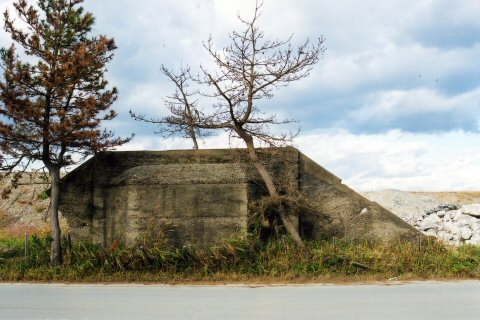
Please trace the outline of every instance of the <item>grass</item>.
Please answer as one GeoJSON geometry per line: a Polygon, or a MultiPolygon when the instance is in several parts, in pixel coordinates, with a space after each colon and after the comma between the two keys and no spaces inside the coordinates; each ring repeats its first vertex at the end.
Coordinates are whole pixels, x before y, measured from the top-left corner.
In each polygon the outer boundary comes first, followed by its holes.
{"type": "Polygon", "coordinates": [[[32,237],[30,241],[30,257],[24,258],[24,242],[20,239],[0,237],[0,281],[56,281],[79,282],[152,282],[173,283],[204,282],[318,282],[385,280],[393,278],[400,280],[421,279],[471,279],[480,277],[480,248],[472,246],[450,247],[431,239],[422,243],[404,242],[389,243],[375,242],[328,241],[308,242],[304,251],[299,251],[290,239],[283,237],[264,244],[251,235],[247,235],[226,241],[221,245],[206,252],[201,252],[190,248],[176,249],[160,244],[128,248],[116,245],[106,249],[92,243],[77,243],[69,250],[65,251],[63,267],[49,267],[49,237],[32,237]]]}

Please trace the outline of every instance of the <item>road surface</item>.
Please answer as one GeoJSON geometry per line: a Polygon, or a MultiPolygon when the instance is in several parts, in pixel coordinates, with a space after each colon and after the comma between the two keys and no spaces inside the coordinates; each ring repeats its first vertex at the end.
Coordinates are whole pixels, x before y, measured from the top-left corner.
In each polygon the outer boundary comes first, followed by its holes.
{"type": "Polygon", "coordinates": [[[0,319],[11,320],[23,319],[34,320],[81,320],[166,319],[170,320],[183,319],[242,319],[353,319],[357,320],[390,319],[413,320],[440,319],[480,319],[480,281],[465,281],[463,282],[419,282],[389,285],[310,285],[288,286],[179,286],[145,285],[60,285],[0,284],[0,319]]]}

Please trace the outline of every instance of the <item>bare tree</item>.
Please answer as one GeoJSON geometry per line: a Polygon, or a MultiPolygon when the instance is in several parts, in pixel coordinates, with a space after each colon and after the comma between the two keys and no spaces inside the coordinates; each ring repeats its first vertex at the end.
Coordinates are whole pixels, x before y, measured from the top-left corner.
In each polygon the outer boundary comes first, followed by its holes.
{"type": "MultiPolygon", "coordinates": [[[[319,61],[320,54],[324,52],[324,38],[320,37],[312,44],[308,39],[296,47],[292,43],[292,36],[284,40],[266,40],[263,32],[257,27],[263,2],[257,0],[253,17],[250,21],[238,16],[244,27],[243,31],[234,31],[229,36],[231,44],[220,50],[215,49],[211,38],[203,45],[216,66],[214,71],[202,66],[203,81],[196,80],[197,84],[206,86],[210,89],[207,93],[204,89],[200,94],[214,99],[212,112],[198,112],[199,108],[195,104],[196,116],[191,118],[185,117],[177,117],[174,122],[167,118],[163,119],[171,125],[181,127],[192,126],[198,129],[220,129],[228,131],[230,135],[241,139],[246,145],[250,159],[262,178],[271,197],[281,198],[278,187],[265,166],[260,160],[255,147],[255,142],[272,147],[288,144],[292,139],[294,135],[280,134],[275,134],[270,131],[270,126],[288,123],[292,120],[278,120],[275,114],[268,115],[264,114],[257,104],[258,100],[272,98],[275,90],[307,77],[315,64],[319,61]]],[[[303,246],[300,236],[285,207],[279,206],[278,211],[283,224],[286,229],[299,246],[303,246]]],[[[170,78],[178,87],[186,85],[177,78],[170,78]]],[[[194,105],[188,102],[191,96],[182,96],[186,105],[194,105]]],[[[194,80],[190,76],[184,80],[194,80]]]]}
{"type": "Polygon", "coordinates": [[[114,40],[105,36],[90,36],[94,20],[93,15],[84,11],[80,5],[84,0],[38,0],[38,8],[28,4],[26,0],[17,0],[14,4],[18,17],[24,22],[26,28],[18,26],[7,10],[4,14],[6,31],[10,34],[13,41],[23,49],[23,53],[29,57],[29,62],[21,61],[14,44],[8,49],[2,49],[0,65],[3,70],[3,77],[0,81],[0,135],[1,169],[8,172],[17,172],[13,178],[18,179],[18,169],[26,169],[35,162],[40,162],[48,171],[51,184],[50,215],[52,233],[51,256],[51,264],[56,265],[62,264],[61,232],[59,222],[60,170],[76,162],[75,154],[81,158],[125,143],[131,139],[113,138],[113,132],[101,129],[101,121],[113,119],[117,114],[110,108],[117,97],[116,88],[108,89],[108,83],[104,78],[105,66],[113,58],[113,52],[116,48],[114,40]]]}
{"type": "Polygon", "coordinates": [[[163,135],[165,137],[182,136],[191,139],[193,143],[193,149],[199,149],[198,138],[207,136],[209,132],[194,125],[203,117],[197,107],[198,101],[195,97],[198,91],[189,92],[189,82],[196,82],[197,80],[192,77],[189,67],[182,67],[178,74],[162,65],[161,71],[175,86],[175,91],[172,96],[167,96],[164,100],[165,105],[169,111],[169,115],[161,118],[149,118],[142,114],[135,113],[130,109],[130,115],[136,120],[157,125],[160,128],[155,133],[163,135]]]}

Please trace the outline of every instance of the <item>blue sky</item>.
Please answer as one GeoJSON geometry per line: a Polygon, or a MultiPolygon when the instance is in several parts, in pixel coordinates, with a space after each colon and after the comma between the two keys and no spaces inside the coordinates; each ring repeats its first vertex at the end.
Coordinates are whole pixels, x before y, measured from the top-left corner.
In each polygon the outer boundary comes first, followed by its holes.
{"type": "MultiPolygon", "coordinates": [[[[476,0],[388,0],[265,0],[260,24],[268,37],[283,39],[293,33],[295,42],[325,36],[327,50],[309,77],[277,92],[274,98],[259,105],[263,110],[298,120],[302,131],[294,144],[303,152],[340,177],[353,188],[367,190],[389,188],[411,190],[480,190],[480,1],[476,0]]],[[[121,91],[115,108],[121,115],[109,125],[118,135],[136,134],[135,139],[121,149],[145,149],[162,150],[176,148],[190,148],[190,142],[181,139],[165,140],[153,134],[154,127],[135,122],[128,115],[129,108],[154,117],[165,114],[162,99],[174,90],[159,71],[161,63],[176,69],[183,63],[197,70],[199,63],[209,66],[209,58],[201,44],[211,35],[219,48],[227,42],[227,33],[240,27],[235,15],[251,16],[255,0],[100,0],[86,0],[84,6],[96,16],[95,32],[115,37],[118,47],[115,58],[109,67],[108,79],[121,91]]],[[[206,139],[204,147],[228,147],[228,139],[223,134],[206,139]]],[[[8,36],[3,31],[0,35],[1,47],[9,44],[8,36]]],[[[12,1],[0,0],[3,9],[12,1]]]]}

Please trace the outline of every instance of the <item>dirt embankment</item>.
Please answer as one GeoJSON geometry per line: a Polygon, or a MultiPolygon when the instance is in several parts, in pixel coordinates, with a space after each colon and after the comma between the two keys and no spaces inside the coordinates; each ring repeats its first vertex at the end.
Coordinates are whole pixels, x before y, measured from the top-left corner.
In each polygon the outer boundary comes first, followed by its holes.
{"type": "Polygon", "coordinates": [[[422,195],[436,199],[443,203],[456,204],[459,206],[475,203],[480,203],[480,192],[410,192],[414,195],[422,195]]]}
{"type": "MultiPolygon", "coordinates": [[[[48,209],[49,201],[43,194],[47,187],[42,180],[25,174],[19,181],[20,185],[16,188],[13,188],[8,198],[4,199],[0,198],[0,234],[11,236],[20,236],[26,233],[44,233],[49,231],[49,224],[46,216],[48,209]]],[[[11,185],[9,178],[0,179],[0,192],[11,185]]]]}
{"type": "Polygon", "coordinates": [[[480,192],[409,192],[390,189],[386,190],[371,192],[366,192],[360,193],[365,197],[371,201],[375,201],[384,207],[402,218],[405,218],[411,215],[417,215],[433,209],[443,204],[453,204],[459,206],[475,203],[480,203],[480,192]]]}

